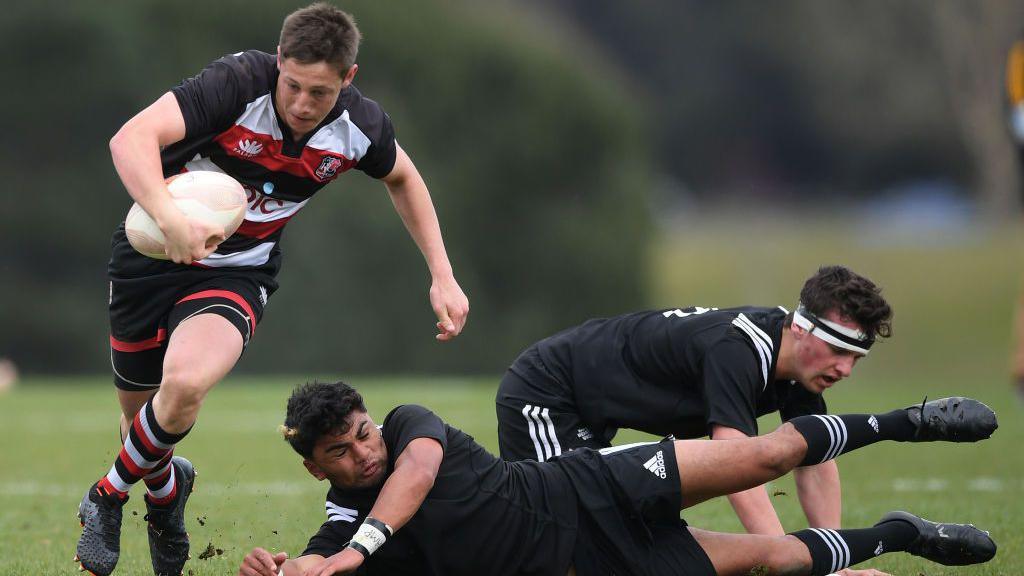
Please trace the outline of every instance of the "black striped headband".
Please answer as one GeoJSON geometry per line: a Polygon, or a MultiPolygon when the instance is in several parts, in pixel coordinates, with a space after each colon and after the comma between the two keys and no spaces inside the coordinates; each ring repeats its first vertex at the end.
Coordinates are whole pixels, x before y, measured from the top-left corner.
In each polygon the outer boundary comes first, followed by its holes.
{"type": "Polygon", "coordinates": [[[864,332],[846,327],[832,321],[819,317],[809,311],[800,303],[794,313],[793,323],[819,338],[832,345],[864,355],[868,354],[869,350],[875,341],[873,337],[868,337],[864,332]]]}

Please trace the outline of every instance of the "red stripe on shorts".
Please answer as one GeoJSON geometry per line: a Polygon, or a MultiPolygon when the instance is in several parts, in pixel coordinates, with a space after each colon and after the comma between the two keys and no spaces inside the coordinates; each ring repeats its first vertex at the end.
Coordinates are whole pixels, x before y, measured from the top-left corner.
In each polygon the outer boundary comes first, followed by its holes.
{"type": "Polygon", "coordinates": [[[116,339],[112,334],[110,337],[110,346],[115,350],[121,352],[138,352],[159,347],[166,338],[166,330],[161,328],[153,338],[135,342],[127,342],[116,339]]]}
{"type": "Polygon", "coordinates": [[[256,326],[256,319],[252,309],[248,302],[242,297],[236,293],[224,290],[205,290],[187,296],[175,303],[178,304],[188,301],[205,298],[223,298],[231,300],[243,308],[249,317],[250,327],[250,336],[254,335],[256,326]]]}

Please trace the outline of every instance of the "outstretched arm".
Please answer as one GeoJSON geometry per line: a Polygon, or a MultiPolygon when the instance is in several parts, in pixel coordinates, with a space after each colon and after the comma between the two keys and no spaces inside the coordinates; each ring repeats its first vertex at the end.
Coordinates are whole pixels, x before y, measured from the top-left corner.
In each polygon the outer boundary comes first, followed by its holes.
{"type": "Polygon", "coordinates": [[[238,572],[238,576],[280,576],[302,576],[306,569],[316,565],[324,560],[323,556],[313,555],[303,556],[289,561],[285,552],[273,554],[262,548],[257,547],[252,550],[243,560],[238,572]]]}
{"type": "MultiPolygon", "coordinates": [[[[443,448],[436,439],[421,437],[411,441],[397,458],[394,471],[387,479],[370,512],[369,516],[387,524],[395,533],[407,523],[417,511],[432,487],[443,457],[443,448]]],[[[364,562],[365,558],[362,553],[347,546],[340,552],[328,558],[311,572],[315,576],[328,576],[353,572],[364,562]]]]}
{"type": "Polygon", "coordinates": [[[810,527],[839,529],[841,524],[841,490],[838,466],[834,460],[830,460],[813,466],[797,467],[794,471],[798,495],[810,527]]]}
{"type": "Polygon", "coordinates": [[[444,245],[437,216],[427,186],[412,161],[398,144],[394,169],[383,179],[396,210],[424,257],[431,275],[430,302],[438,320],[437,327],[439,331],[436,338],[443,341],[451,340],[459,334],[466,322],[469,310],[468,299],[456,281],[444,245]]]}
{"type": "MultiPolygon", "coordinates": [[[[729,501],[747,532],[752,534],[783,535],[785,532],[763,485],[743,491],[728,495],[729,501]]],[[[733,428],[714,424],[711,436],[712,440],[725,440],[739,438],[748,438],[746,434],[733,428]]]]}

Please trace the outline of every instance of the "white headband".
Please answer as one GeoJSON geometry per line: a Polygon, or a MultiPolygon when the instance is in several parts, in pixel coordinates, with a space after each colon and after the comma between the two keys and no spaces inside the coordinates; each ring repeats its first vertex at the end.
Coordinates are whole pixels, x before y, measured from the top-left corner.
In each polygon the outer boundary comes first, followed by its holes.
{"type": "Polygon", "coordinates": [[[835,346],[861,354],[866,356],[874,341],[861,331],[850,328],[829,320],[815,316],[807,312],[801,305],[794,312],[793,323],[822,340],[835,346]],[[813,320],[805,316],[801,312],[815,319],[813,320]]]}

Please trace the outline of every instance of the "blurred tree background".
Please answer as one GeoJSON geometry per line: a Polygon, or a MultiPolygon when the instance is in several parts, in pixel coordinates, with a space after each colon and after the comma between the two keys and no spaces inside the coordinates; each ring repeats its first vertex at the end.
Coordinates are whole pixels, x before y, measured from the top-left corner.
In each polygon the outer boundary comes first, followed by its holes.
{"type": "MultiPolygon", "coordinates": [[[[1024,4],[993,0],[964,3],[952,0],[721,2],[652,0],[468,1],[371,2],[337,2],[355,15],[364,35],[357,86],[391,113],[401,141],[430,185],[456,275],[470,297],[472,311],[466,334],[447,346],[434,343],[426,269],[381,186],[360,174],[346,175],[320,193],[284,234],[282,285],[239,368],[243,372],[500,372],[526,344],[585,318],[660,304],[674,294],[703,295],[671,287],[701,285],[702,269],[678,276],[665,244],[701,246],[709,227],[736,240],[766,220],[799,223],[802,215],[839,214],[855,233],[874,233],[871,222],[905,227],[923,214],[941,214],[933,233],[1017,217],[1022,181],[1006,126],[1002,87],[1005,52],[1024,27],[1024,4]]],[[[0,26],[0,56],[6,65],[5,127],[0,164],[4,185],[0,229],[6,257],[0,263],[0,356],[11,356],[28,373],[102,372],[107,362],[106,269],[110,234],[131,205],[111,166],[106,141],[130,116],[220,55],[252,48],[273,52],[282,17],[301,3],[260,0],[139,2],[20,3],[6,7],[0,26]]],[[[766,243],[756,235],[713,259],[691,258],[687,264],[738,269],[751,261],[730,257],[766,243]]],[[[747,291],[740,297],[777,298],[775,291],[747,291]]],[[[1004,277],[999,298],[1011,298],[1004,277]]]]}

